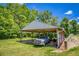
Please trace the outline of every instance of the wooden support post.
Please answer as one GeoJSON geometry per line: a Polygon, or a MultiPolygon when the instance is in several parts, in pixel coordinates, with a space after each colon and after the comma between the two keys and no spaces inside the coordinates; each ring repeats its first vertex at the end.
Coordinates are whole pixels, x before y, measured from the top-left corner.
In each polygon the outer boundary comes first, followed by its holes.
{"type": "Polygon", "coordinates": [[[57,48],[61,47],[60,46],[60,42],[59,39],[60,41],[59,31],[57,29],[57,48]]]}

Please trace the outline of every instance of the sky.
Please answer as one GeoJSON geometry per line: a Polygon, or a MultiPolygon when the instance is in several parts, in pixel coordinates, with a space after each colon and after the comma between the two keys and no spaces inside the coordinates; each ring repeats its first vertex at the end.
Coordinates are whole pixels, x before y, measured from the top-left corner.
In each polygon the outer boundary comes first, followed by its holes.
{"type": "Polygon", "coordinates": [[[57,16],[58,17],[58,21],[61,21],[63,17],[68,17],[70,19],[68,20],[76,19],[78,23],[79,21],[79,3],[27,3],[26,5],[29,9],[33,10],[31,9],[35,9],[39,11],[49,10],[52,14],[53,16],[57,16]]]}
{"type": "MultiPolygon", "coordinates": [[[[27,3],[25,4],[30,10],[35,9],[39,11],[43,11],[47,10],[51,12],[53,16],[57,16],[58,17],[58,21],[61,21],[63,17],[66,17],[70,19],[68,20],[76,19],[79,24],[79,3],[27,3]]],[[[0,4],[2,5],[6,5],[5,2],[4,4],[0,4]]],[[[25,3],[18,3],[22,5],[23,4],[25,3]]]]}

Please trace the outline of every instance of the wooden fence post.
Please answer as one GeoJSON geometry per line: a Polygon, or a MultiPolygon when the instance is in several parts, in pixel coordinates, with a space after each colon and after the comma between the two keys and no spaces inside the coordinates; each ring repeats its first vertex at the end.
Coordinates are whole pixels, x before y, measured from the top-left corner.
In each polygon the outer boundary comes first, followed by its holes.
{"type": "Polygon", "coordinates": [[[67,48],[67,41],[64,41],[64,47],[66,51],[67,48]]]}

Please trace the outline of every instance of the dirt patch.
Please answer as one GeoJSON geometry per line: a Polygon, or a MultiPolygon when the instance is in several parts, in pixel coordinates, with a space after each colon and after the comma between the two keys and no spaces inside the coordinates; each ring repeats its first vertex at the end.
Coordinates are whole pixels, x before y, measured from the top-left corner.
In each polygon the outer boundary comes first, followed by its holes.
{"type": "Polygon", "coordinates": [[[79,38],[72,34],[70,34],[68,38],[66,38],[64,42],[62,44],[59,49],[54,50],[53,52],[57,52],[57,53],[66,51],[72,48],[79,46],[79,38]],[[65,43],[66,41],[66,45],[65,43]]]}
{"type": "Polygon", "coordinates": [[[79,39],[78,39],[74,37],[73,37],[67,41],[67,49],[70,49],[74,47],[79,46],[79,39]]]}

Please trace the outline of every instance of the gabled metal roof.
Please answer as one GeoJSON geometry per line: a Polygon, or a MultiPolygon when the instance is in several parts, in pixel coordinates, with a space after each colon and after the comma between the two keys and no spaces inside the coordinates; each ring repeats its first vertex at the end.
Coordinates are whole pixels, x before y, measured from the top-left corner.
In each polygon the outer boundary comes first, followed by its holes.
{"type": "Polygon", "coordinates": [[[22,29],[22,30],[26,31],[27,30],[36,30],[49,29],[56,29],[57,27],[58,26],[53,26],[39,21],[40,20],[35,20],[29,24],[22,29]]]}

